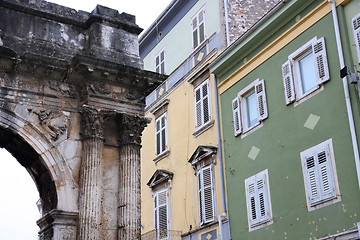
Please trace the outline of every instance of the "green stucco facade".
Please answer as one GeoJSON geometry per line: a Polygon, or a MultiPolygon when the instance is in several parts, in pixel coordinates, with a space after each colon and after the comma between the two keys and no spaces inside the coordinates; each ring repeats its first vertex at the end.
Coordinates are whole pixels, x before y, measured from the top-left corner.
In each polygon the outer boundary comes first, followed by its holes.
{"type": "MultiPolygon", "coordinates": [[[[266,60],[252,70],[230,87],[222,91],[220,96],[224,154],[230,228],[232,239],[265,239],[270,240],[289,239],[316,239],[357,228],[356,223],[360,221],[360,194],[351,138],[342,80],[339,76],[340,66],[335,37],[332,13],[330,12],[320,19],[315,16],[311,17],[316,22],[266,60]],[[331,80],[323,84],[323,89],[300,103],[286,105],[282,75],[282,64],[287,61],[288,56],[314,37],[325,38],[327,57],[331,80]],[[303,173],[300,153],[329,139],[332,139],[338,183],[341,201],[310,211],[307,206],[303,173]],[[245,136],[234,136],[233,115],[231,105],[238,93],[257,78],[265,80],[268,118],[263,121],[263,126],[245,136]],[[244,180],[266,169],[268,170],[273,224],[249,232],[244,180]],[[303,126],[311,114],[320,118],[312,130],[303,126]],[[253,146],[260,150],[254,160],[248,156],[253,146]]],[[[302,1],[306,7],[292,10],[285,5],[266,22],[243,41],[254,42],[251,48],[236,50],[243,53],[236,56],[238,61],[235,65],[231,55],[237,52],[230,52],[221,59],[222,66],[215,66],[212,70],[218,77],[219,84],[232,76],[243,64],[261,51],[290,28],[294,27],[299,29],[305,27],[301,23],[294,26],[298,21],[315,9],[320,8],[324,9],[329,6],[320,7],[324,1],[302,1]],[[260,30],[266,32],[266,37],[262,34],[260,30]],[[285,23],[273,25],[277,22],[285,23]]],[[[354,0],[337,7],[345,60],[345,64],[353,69],[355,63],[358,67],[351,26],[351,18],[360,12],[360,1],[354,0]]],[[[350,95],[358,142],[360,139],[360,124],[359,97],[354,85],[349,85],[350,95]]],[[[289,1],[289,5],[300,1],[289,1]]]]}

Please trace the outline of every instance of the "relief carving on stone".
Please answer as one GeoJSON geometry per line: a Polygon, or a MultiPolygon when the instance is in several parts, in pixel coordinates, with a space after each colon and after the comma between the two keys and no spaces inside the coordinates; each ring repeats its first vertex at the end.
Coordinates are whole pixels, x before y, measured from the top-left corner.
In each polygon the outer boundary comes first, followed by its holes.
{"type": "Polygon", "coordinates": [[[106,87],[104,83],[99,83],[93,82],[88,85],[87,90],[88,92],[91,91],[95,94],[97,94],[97,93],[105,95],[110,94],[110,92],[106,87]]]}
{"type": "Polygon", "coordinates": [[[132,143],[140,145],[141,144],[141,140],[142,132],[147,125],[149,123],[150,123],[151,119],[142,117],[129,115],[125,114],[121,114],[120,119],[120,138],[121,144],[125,144],[132,143]]]}
{"type": "Polygon", "coordinates": [[[73,98],[80,96],[79,95],[75,87],[75,86],[63,83],[61,83],[57,81],[49,81],[50,86],[50,89],[61,92],[64,96],[70,97],[74,97],[73,98]]]}
{"type": "Polygon", "coordinates": [[[103,138],[104,136],[104,127],[105,113],[97,110],[88,106],[83,106],[83,107],[80,113],[81,113],[82,119],[82,129],[81,133],[83,137],[90,138],[103,138]]]}
{"type": "Polygon", "coordinates": [[[58,239],[65,240],[74,240],[76,237],[75,233],[75,229],[74,228],[64,227],[60,227],[62,228],[58,228],[58,234],[60,238],[58,239]]]}
{"type": "Polygon", "coordinates": [[[68,118],[64,113],[64,112],[57,110],[50,110],[52,109],[44,110],[45,109],[38,110],[28,109],[29,113],[33,113],[37,115],[40,124],[50,136],[50,137],[52,141],[57,141],[60,137],[66,133],[68,126],[68,118]]]}

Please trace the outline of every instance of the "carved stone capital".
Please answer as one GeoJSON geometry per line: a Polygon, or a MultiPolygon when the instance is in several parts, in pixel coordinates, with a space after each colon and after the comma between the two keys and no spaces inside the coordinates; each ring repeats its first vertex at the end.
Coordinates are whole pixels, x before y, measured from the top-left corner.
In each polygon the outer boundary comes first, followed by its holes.
{"type": "Polygon", "coordinates": [[[135,144],[139,145],[141,144],[141,140],[142,132],[147,125],[149,122],[150,124],[150,120],[151,119],[142,117],[124,114],[120,114],[120,144],[135,144]]]}
{"type": "Polygon", "coordinates": [[[93,108],[87,106],[83,106],[82,110],[80,111],[82,118],[82,128],[81,133],[84,139],[85,138],[99,138],[103,139],[104,137],[104,119],[105,115],[104,112],[99,111],[93,108]]]}

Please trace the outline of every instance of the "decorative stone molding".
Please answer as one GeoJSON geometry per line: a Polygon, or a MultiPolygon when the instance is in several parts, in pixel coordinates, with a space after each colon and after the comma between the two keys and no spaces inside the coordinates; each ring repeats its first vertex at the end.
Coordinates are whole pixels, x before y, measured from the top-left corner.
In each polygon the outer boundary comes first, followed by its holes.
{"type": "Polygon", "coordinates": [[[192,165],[196,173],[199,169],[200,169],[211,164],[215,164],[216,160],[217,147],[215,146],[211,146],[201,145],[197,147],[197,148],[193,154],[190,158],[188,162],[192,165]]]}
{"type": "Polygon", "coordinates": [[[37,115],[39,120],[40,125],[42,125],[46,132],[49,134],[52,141],[57,141],[60,137],[66,133],[68,126],[68,117],[62,111],[56,110],[47,109],[47,110],[42,109],[40,110],[36,110],[28,109],[29,112],[37,115]]]}
{"type": "Polygon", "coordinates": [[[101,94],[105,95],[110,94],[110,92],[106,87],[104,83],[99,83],[93,82],[88,85],[87,89],[88,93],[90,91],[94,94],[101,94]]]}
{"type": "Polygon", "coordinates": [[[142,132],[147,125],[151,120],[147,118],[125,114],[121,114],[120,119],[120,143],[123,144],[129,144],[131,143],[141,145],[141,140],[142,132]]]}
{"type": "Polygon", "coordinates": [[[68,240],[72,240],[76,239],[77,222],[78,218],[78,213],[74,212],[67,212],[59,210],[54,209],[44,216],[37,221],[38,226],[40,227],[39,236],[39,240],[50,240],[57,239],[68,240]]]}
{"type": "Polygon", "coordinates": [[[81,113],[82,117],[82,129],[81,133],[84,138],[99,138],[103,139],[104,135],[104,113],[88,106],[83,106],[83,107],[80,113],[81,113]]]}
{"type": "Polygon", "coordinates": [[[174,174],[171,172],[167,171],[163,169],[158,169],[153,175],[148,182],[147,185],[153,190],[159,186],[161,185],[163,187],[171,187],[171,182],[174,174]]]}

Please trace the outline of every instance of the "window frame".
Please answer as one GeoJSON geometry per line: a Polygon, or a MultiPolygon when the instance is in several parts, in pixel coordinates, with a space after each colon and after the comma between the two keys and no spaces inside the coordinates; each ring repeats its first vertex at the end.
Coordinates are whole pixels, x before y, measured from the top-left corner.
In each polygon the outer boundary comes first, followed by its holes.
{"type": "MultiPolygon", "coordinates": [[[[341,201],[340,193],[336,170],[334,150],[333,149],[332,139],[329,139],[317,145],[303,151],[300,154],[305,189],[305,193],[308,211],[312,211],[329,205],[337,202],[341,201]],[[323,164],[319,165],[315,159],[314,164],[315,171],[315,175],[311,180],[310,171],[307,167],[307,160],[309,156],[313,156],[322,152],[322,151],[326,151],[327,161],[323,164]],[[331,188],[332,186],[332,193],[326,193],[324,189],[318,189],[325,183],[331,188]],[[319,172],[323,170],[326,166],[326,176],[330,178],[323,181],[319,180],[320,176],[325,176],[324,172],[319,172]],[[315,197],[312,195],[321,195],[324,194],[324,197],[319,196],[319,199],[311,200],[315,197]],[[311,188],[316,184],[316,190],[311,188]],[[316,192],[315,191],[320,193],[312,194],[316,192]],[[315,178],[317,180],[312,180],[315,178]]],[[[316,159],[319,157],[317,155],[316,159]]]]}
{"type": "Polygon", "coordinates": [[[245,190],[246,200],[247,212],[249,231],[250,232],[269,225],[273,223],[272,206],[271,201],[269,180],[268,169],[266,169],[246,179],[245,180],[245,190]],[[254,219],[251,218],[254,214],[253,210],[255,210],[255,216],[259,216],[261,209],[261,205],[257,204],[257,201],[254,202],[249,199],[254,196],[255,199],[260,199],[260,194],[263,193],[263,201],[264,203],[263,208],[265,212],[265,216],[254,219]],[[258,181],[262,180],[264,189],[258,189],[256,188],[258,181]],[[254,184],[254,195],[250,195],[251,188],[250,187],[251,184],[254,184]],[[253,202],[255,205],[252,205],[253,202]]]}
{"type": "Polygon", "coordinates": [[[359,13],[352,18],[352,22],[351,23],[354,37],[354,41],[356,49],[357,55],[357,60],[359,64],[360,62],[360,13],[359,13]]]}
{"type": "Polygon", "coordinates": [[[199,222],[200,226],[206,225],[206,224],[214,222],[216,218],[216,205],[215,192],[214,171],[213,164],[207,166],[205,166],[198,170],[197,174],[196,175],[197,182],[198,204],[199,218],[199,222]],[[207,171],[209,168],[210,174],[210,181],[211,181],[210,185],[204,186],[204,171],[207,171]],[[206,199],[205,194],[206,189],[205,188],[209,189],[210,187],[211,197],[211,202],[209,202],[209,199],[206,199]],[[212,210],[212,215],[211,217],[207,216],[207,212],[212,210]],[[211,210],[207,209],[211,208],[211,210]]]}
{"type": "Polygon", "coordinates": [[[162,189],[153,192],[153,210],[154,216],[153,214],[154,220],[154,228],[156,231],[157,235],[157,239],[167,239],[168,235],[168,233],[171,229],[170,204],[170,193],[169,188],[164,188],[166,189],[162,189]],[[166,207],[166,225],[167,229],[162,229],[158,228],[160,227],[160,215],[159,208],[165,205],[166,207]],[[161,205],[160,207],[159,202],[159,195],[161,194],[164,193],[166,198],[166,203],[161,205]],[[162,237],[162,234],[164,230],[166,231],[166,235],[162,237]]]}
{"type": "Polygon", "coordinates": [[[211,98],[211,92],[210,81],[211,80],[207,79],[196,87],[194,90],[194,113],[195,127],[195,131],[197,132],[201,129],[207,126],[212,120],[211,98]],[[204,99],[207,98],[207,102],[208,112],[207,111],[208,117],[208,119],[205,123],[204,116],[204,99]],[[207,90],[207,94],[205,98],[203,95],[203,86],[206,85],[207,90]],[[196,93],[199,89],[200,93],[200,98],[198,102],[196,98],[196,93]],[[197,105],[198,103],[202,103],[200,105],[200,113],[199,113],[198,114],[197,105]],[[201,121],[200,125],[199,126],[198,119],[198,115],[200,114],[200,121],[201,121]]]}
{"type": "Polygon", "coordinates": [[[192,46],[193,50],[197,49],[203,43],[204,43],[207,38],[206,29],[206,14],[205,7],[203,7],[198,11],[197,11],[195,15],[191,18],[191,30],[192,46]],[[200,25],[203,24],[204,33],[203,37],[203,41],[200,41],[200,25]],[[199,13],[203,12],[203,19],[200,23],[199,20],[199,13]],[[195,46],[194,34],[195,30],[197,33],[197,39],[196,44],[195,46]],[[196,19],[196,23],[197,25],[195,29],[194,30],[193,22],[194,24],[194,19],[196,19]]]}
{"type": "Polygon", "coordinates": [[[319,40],[316,36],[310,40],[288,56],[288,60],[282,65],[282,75],[284,87],[284,92],[286,104],[288,105],[294,102],[299,103],[311,97],[322,90],[323,90],[323,85],[326,81],[330,80],[329,69],[327,61],[326,46],[324,37],[319,38],[319,40]],[[300,74],[299,65],[299,61],[304,58],[307,54],[312,52],[314,61],[315,74],[317,85],[306,93],[302,93],[302,82],[300,74]]]}
{"type": "Polygon", "coordinates": [[[265,83],[264,79],[260,80],[258,78],[244,88],[238,93],[236,98],[232,100],[233,121],[234,125],[234,135],[239,136],[240,134],[244,137],[253,130],[255,130],[262,126],[262,122],[268,117],[266,94],[265,83]],[[249,127],[248,119],[247,102],[247,97],[253,93],[255,93],[256,97],[256,109],[258,116],[257,123],[249,127]]]}
{"type": "Polygon", "coordinates": [[[165,112],[159,116],[155,121],[155,157],[158,157],[164,154],[169,150],[168,137],[168,125],[167,112],[165,112]],[[158,132],[160,135],[160,152],[158,152],[158,132]],[[161,121],[163,118],[165,123],[163,128],[161,125],[161,121]],[[160,128],[159,131],[157,125],[159,121],[160,128]],[[163,135],[162,130],[164,130],[165,137],[163,138],[163,135]],[[164,144],[166,148],[162,149],[162,147],[164,144]],[[163,139],[165,140],[165,143],[162,142],[163,139]]]}
{"type": "Polygon", "coordinates": [[[155,71],[156,72],[160,74],[166,74],[166,52],[164,47],[162,50],[161,50],[156,54],[154,59],[155,71]],[[161,66],[162,62],[164,64],[164,72],[161,72],[161,66]],[[164,54],[164,58],[163,61],[161,61],[161,56],[162,52],[164,54]],[[156,59],[159,58],[159,64],[157,65],[156,59]],[[159,71],[157,71],[157,69],[159,66],[159,71]]]}

